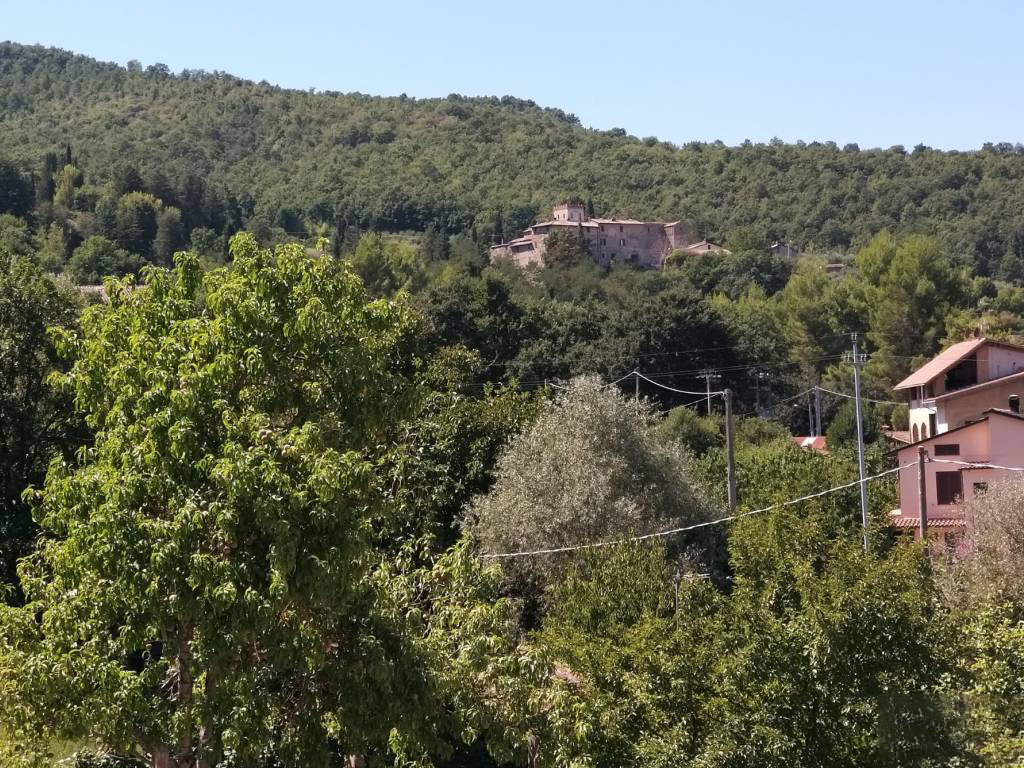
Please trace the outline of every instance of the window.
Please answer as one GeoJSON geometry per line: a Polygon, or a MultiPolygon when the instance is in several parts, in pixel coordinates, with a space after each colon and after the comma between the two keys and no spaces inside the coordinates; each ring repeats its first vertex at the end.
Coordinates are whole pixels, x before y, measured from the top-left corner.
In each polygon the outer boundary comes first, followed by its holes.
{"type": "Polygon", "coordinates": [[[929,429],[928,436],[933,436],[937,434],[937,415],[933,412],[929,414],[929,429]]]}
{"type": "Polygon", "coordinates": [[[600,225],[600,231],[603,232],[605,231],[605,229],[604,225],[600,225]]]}
{"type": "Polygon", "coordinates": [[[624,232],[623,231],[623,226],[620,225],[619,228],[620,233],[624,232]]]}
{"type": "Polygon", "coordinates": [[[601,246],[605,246],[606,244],[606,240],[605,238],[601,238],[600,240],[600,244],[601,246]]]}
{"type": "Polygon", "coordinates": [[[620,239],[619,242],[620,242],[620,246],[625,246],[626,242],[625,243],[625,239],[620,239]]]}
{"type": "Polygon", "coordinates": [[[936,444],[934,447],[934,454],[937,456],[954,456],[959,455],[960,451],[959,444],[936,444]]]}
{"type": "Polygon", "coordinates": [[[957,503],[963,496],[962,477],[959,471],[940,471],[936,473],[937,504],[946,505],[957,503]]]}
{"type": "Polygon", "coordinates": [[[982,481],[978,481],[973,483],[973,494],[975,498],[982,496],[988,491],[988,482],[982,481]]]}

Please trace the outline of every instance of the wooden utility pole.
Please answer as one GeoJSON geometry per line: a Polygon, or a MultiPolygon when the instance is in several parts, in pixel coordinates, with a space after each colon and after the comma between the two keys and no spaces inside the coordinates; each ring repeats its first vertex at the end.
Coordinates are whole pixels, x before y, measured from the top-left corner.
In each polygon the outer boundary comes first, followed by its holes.
{"type": "Polygon", "coordinates": [[[727,482],[728,502],[730,514],[734,514],[737,507],[737,487],[735,467],[733,410],[732,405],[733,394],[731,389],[726,388],[723,393],[725,409],[725,425],[727,449],[727,482]]]}
{"type": "Polygon", "coordinates": [[[927,451],[923,446],[918,448],[918,459],[917,463],[918,477],[919,517],[919,530],[922,541],[927,551],[928,542],[927,503],[927,480],[926,473],[927,451]]]}
{"type": "Polygon", "coordinates": [[[635,404],[638,412],[639,410],[639,397],[640,377],[639,373],[636,368],[633,373],[635,386],[635,404]]]}

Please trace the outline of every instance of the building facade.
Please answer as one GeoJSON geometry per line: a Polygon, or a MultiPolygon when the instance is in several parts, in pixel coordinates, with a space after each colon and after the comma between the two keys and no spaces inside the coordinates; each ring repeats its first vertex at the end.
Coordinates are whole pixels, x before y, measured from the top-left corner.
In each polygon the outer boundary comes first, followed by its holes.
{"type": "Polygon", "coordinates": [[[920,513],[919,483],[917,462],[920,448],[925,450],[925,498],[930,537],[951,544],[957,540],[969,526],[962,505],[984,493],[990,485],[1016,474],[1002,467],[1024,467],[1024,417],[1018,392],[1024,391],[1024,348],[978,337],[949,347],[894,387],[908,397],[911,443],[896,450],[900,467],[900,508],[893,511],[891,523],[898,529],[917,532],[920,513]]]}
{"type": "Polygon", "coordinates": [[[570,231],[585,238],[594,261],[601,265],[630,264],[640,267],[659,268],[667,256],[677,250],[687,250],[694,253],[711,251],[729,253],[720,246],[705,240],[698,241],[689,226],[680,221],[670,222],[640,221],[632,219],[589,218],[583,204],[563,203],[554,207],[551,220],[536,223],[512,241],[493,246],[490,250],[491,260],[510,259],[521,267],[543,264],[544,244],[547,236],[557,230],[570,231]]]}

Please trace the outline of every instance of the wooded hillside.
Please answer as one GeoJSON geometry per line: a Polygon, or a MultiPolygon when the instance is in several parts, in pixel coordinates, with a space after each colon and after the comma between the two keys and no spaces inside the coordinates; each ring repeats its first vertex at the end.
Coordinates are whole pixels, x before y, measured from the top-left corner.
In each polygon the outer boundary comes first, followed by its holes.
{"type": "MultiPolygon", "coordinates": [[[[166,185],[184,216],[187,230],[210,200],[231,210],[226,218],[257,231],[266,226],[302,233],[346,223],[375,229],[422,230],[432,223],[451,232],[475,230],[482,238],[511,234],[559,199],[572,194],[590,198],[598,214],[689,219],[705,235],[727,240],[740,228],[754,228],[762,237],[787,239],[804,247],[839,249],[860,245],[878,230],[935,234],[952,253],[984,274],[997,272],[1005,254],[1024,252],[1024,147],[992,144],[975,152],[943,152],[921,147],[860,150],[856,145],[770,143],[734,147],[696,142],[680,147],[651,138],[637,139],[620,130],[586,130],[574,116],[511,97],[420,99],[288,90],[219,73],[192,71],[172,74],[163,65],[121,67],[59,50],[0,43],[0,147],[24,171],[43,178],[44,155],[70,146],[88,184],[103,184],[127,164],[137,169],[150,186],[166,185]]],[[[679,135],[702,133],[697,125],[679,127],[679,135]]]]}

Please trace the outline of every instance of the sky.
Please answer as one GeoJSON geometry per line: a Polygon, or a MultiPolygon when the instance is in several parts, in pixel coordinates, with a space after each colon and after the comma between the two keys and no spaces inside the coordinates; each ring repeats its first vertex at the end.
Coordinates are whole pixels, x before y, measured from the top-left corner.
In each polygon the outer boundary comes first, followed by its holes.
{"type": "Polygon", "coordinates": [[[169,68],[219,70],[288,87],[422,97],[464,95],[512,95],[575,114],[588,128],[623,128],[630,134],[672,141],[826,141],[867,147],[922,144],[943,149],[973,149],[988,141],[1024,142],[1024,100],[1020,96],[1024,62],[1024,4],[1016,0],[888,0],[851,0],[847,2],[638,0],[571,2],[407,1],[347,3],[324,0],[175,0],[158,4],[105,0],[0,0],[0,39],[55,46],[106,61],[168,64],[169,68]]]}

